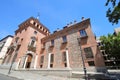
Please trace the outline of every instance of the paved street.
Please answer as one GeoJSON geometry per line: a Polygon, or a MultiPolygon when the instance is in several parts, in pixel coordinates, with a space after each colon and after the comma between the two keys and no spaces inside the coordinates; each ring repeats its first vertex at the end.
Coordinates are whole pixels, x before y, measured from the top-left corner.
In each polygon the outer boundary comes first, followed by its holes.
{"type": "Polygon", "coordinates": [[[0,74],[0,80],[22,80],[20,79],[19,79],[7,76],[7,75],[0,74]]]}
{"type": "MultiPolygon", "coordinates": [[[[56,76],[48,75],[39,74],[34,72],[26,71],[17,71],[11,70],[11,72],[8,76],[8,69],[4,69],[0,68],[0,80],[85,80],[82,78],[72,78],[56,76]]],[[[114,70],[116,71],[110,72],[112,74],[108,75],[112,78],[108,79],[105,79],[101,77],[103,79],[97,79],[99,78],[95,79],[95,76],[91,77],[89,75],[89,80],[120,80],[120,76],[119,78],[120,74],[120,71],[118,70],[119,71],[114,70]]]]}
{"type": "MultiPolygon", "coordinates": [[[[8,69],[1,69],[0,67],[0,74],[3,74],[9,76],[10,77],[14,77],[18,78],[18,80],[20,79],[21,80],[85,80],[83,79],[78,78],[80,79],[76,78],[60,77],[58,76],[45,75],[34,73],[27,71],[16,71],[12,70],[10,74],[8,75],[8,69]]],[[[12,80],[16,80],[17,79],[10,79],[12,80]]],[[[1,78],[0,80],[2,80],[1,78]]],[[[7,80],[6,78],[5,80],[7,80]]],[[[8,80],[10,80],[9,78],[8,80]]]]}

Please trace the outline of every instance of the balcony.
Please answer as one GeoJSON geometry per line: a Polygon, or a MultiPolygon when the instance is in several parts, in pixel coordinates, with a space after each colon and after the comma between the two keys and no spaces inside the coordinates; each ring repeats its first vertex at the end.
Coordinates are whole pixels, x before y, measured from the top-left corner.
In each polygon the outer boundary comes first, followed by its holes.
{"type": "Polygon", "coordinates": [[[36,47],[35,47],[31,45],[28,46],[28,51],[36,52],[36,47]]]}
{"type": "Polygon", "coordinates": [[[62,44],[66,44],[67,42],[68,41],[63,41],[62,44]]]}
{"type": "Polygon", "coordinates": [[[50,47],[54,47],[54,44],[51,44],[50,47]]]}
{"type": "Polygon", "coordinates": [[[79,37],[82,39],[88,38],[88,35],[83,35],[79,37]]]}

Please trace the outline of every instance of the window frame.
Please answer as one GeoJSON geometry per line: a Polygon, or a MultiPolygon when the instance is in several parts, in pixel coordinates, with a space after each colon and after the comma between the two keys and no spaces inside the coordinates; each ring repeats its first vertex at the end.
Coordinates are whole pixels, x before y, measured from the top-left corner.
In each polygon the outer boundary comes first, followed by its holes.
{"type": "Polygon", "coordinates": [[[54,40],[51,40],[51,46],[54,46],[55,43],[54,40]]]}
{"type": "Polygon", "coordinates": [[[62,39],[63,43],[67,43],[67,36],[65,35],[61,37],[63,38],[62,39]]]}
{"type": "Polygon", "coordinates": [[[87,47],[85,48],[84,49],[86,59],[87,58],[94,58],[93,52],[91,47],[87,47]]]}
{"type": "Polygon", "coordinates": [[[40,64],[43,64],[44,62],[44,56],[43,54],[40,58],[40,64]]]}
{"type": "Polygon", "coordinates": [[[79,30],[80,36],[83,37],[87,37],[87,33],[85,29],[81,29],[83,30],[79,30]]]}

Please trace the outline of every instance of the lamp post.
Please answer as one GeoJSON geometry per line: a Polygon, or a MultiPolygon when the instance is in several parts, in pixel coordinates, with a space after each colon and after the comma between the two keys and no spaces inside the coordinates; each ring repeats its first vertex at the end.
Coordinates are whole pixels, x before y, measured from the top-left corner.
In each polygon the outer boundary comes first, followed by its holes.
{"type": "Polygon", "coordinates": [[[80,46],[80,55],[81,53],[83,67],[85,80],[87,80],[87,71],[85,65],[84,58],[82,52],[81,43],[80,45],[81,41],[81,38],[77,38],[79,46],[80,46]]]}

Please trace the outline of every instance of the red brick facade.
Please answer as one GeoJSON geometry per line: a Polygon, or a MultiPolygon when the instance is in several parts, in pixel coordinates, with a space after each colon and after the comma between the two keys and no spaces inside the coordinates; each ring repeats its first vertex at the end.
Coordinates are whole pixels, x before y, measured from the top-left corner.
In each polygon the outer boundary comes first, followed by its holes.
{"type": "Polygon", "coordinates": [[[35,19],[32,17],[30,18],[21,24],[19,25],[19,29],[15,31],[15,35],[11,46],[13,45],[14,47],[13,52],[11,48],[9,50],[6,56],[7,56],[4,62],[4,64],[10,64],[14,56],[15,55],[16,55],[14,63],[16,68],[19,69],[24,69],[28,68],[32,69],[57,69],[57,68],[61,69],[66,68],[70,68],[73,70],[78,70],[83,67],[83,66],[80,49],[82,52],[82,54],[84,58],[85,65],[87,68],[94,67],[104,67],[104,61],[102,56],[98,48],[97,49],[97,44],[95,38],[95,37],[91,29],[90,19],[87,19],[82,21],[78,23],[70,24],[72,25],[65,26],[63,30],[57,31],[54,33],[50,35],[49,33],[50,33],[48,29],[36,19],[35,19]],[[78,38],[80,38],[80,43],[78,43],[78,38]],[[9,57],[12,56],[11,58],[9,57]],[[80,48],[81,46],[81,50],[80,48]]]}

